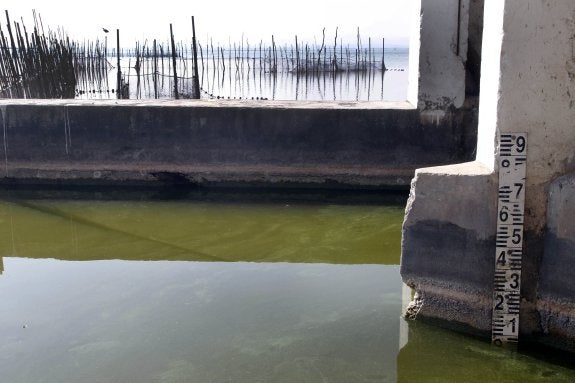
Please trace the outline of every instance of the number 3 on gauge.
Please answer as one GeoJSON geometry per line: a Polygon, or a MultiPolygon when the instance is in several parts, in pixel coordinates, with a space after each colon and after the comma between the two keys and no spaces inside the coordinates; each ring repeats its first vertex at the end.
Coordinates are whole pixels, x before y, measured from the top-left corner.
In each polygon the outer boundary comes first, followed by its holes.
{"type": "Polygon", "coordinates": [[[519,273],[512,273],[509,275],[510,281],[509,286],[511,289],[515,289],[519,288],[519,285],[520,277],[519,273]]]}

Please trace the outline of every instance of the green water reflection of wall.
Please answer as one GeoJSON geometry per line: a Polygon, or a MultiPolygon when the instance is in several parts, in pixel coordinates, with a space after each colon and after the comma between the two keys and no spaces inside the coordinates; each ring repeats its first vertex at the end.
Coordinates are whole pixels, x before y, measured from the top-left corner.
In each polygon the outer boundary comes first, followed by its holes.
{"type": "Polygon", "coordinates": [[[36,201],[0,202],[0,256],[10,256],[36,258],[53,258],[65,260],[101,260],[105,259],[288,262],[355,264],[399,264],[399,242],[403,207],[321,205],[216,203],[194,202],[74,201],[34,200],[36,201]]]}

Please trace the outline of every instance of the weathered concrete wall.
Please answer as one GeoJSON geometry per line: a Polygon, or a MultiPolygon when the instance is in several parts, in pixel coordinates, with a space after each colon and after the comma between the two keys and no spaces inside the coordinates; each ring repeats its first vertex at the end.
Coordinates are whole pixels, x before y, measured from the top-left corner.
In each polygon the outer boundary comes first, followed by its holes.
{"type": "Polygon", "coordinates": [[[156,102],[112,101],[4,101],[0,102],[0,125],[3,130],[0,148],[0,182],[77,182],[81,183],[148,182],[211,185],[231,184],[238,185],[274,184],[283,186],[360,187],[406,187],[416,167],[449,162],[464,156],[460,148],[459,121],[452,120],[439,124],[432,121],[433,129],[421,122],[418,110],[406,103],[370,103],[183,101],[156,102]]]}
{"type": "Polygon", "coordinates": [[[419,63],[419,86],[418,107],[437,116],[450,107],[462,108],[465,100],[465,64],[467,56],[469,9],[469,0],[435,0],[433,1],[421,1],[421,7],[420,40],[419,63]]]}
{"type": "Polygon", "coordinates": [[[484,0],[470,0],[469,13],[468,53],[466,64],[467,75],[466,78],[466,94],[479,95],[480,72],[481,64],[482,39],[484,7],[484,0]]]}
{"type": "Polygon", "coordinates": [[[413,68],[419,68],[419,63],[421,48],[421,0],[412,0],[410,3],[410,30],[409,53],[409,66],[410,70],[408,76],[407,101],[417,107],[419,96],[419,78],[420,72],[413,68]]]}
{"type": "Polygon", "coordinates": [[[412,182],[411,193],[407,204],[402,241],[401,274],[405,283],[416,289],[416,296],[406,315],[413,319],[421,317],[463,330],[487,334],[490,328],[492,298],[491,287],[493,282],[495,239],[497,180],[488,168],[477,162],[433,168],[418,169],[412,182]]]}
{"type": "MultiPolygon", "coordinates": [[[[575,33],[575,3],[569,0],[485,0],[482,58],[478,145],[476,162],[460,168],[457,186],[448,181],[453,167],[418,171],[412,189],[412,196],[405,220],[402,271],[405,279],[420,292],[421,298],[414,307],[424,317],[441,320],[450,327],[471,326],[473,330],[484,331],[490,327],[489,298],[493,282],[489,277],[494,265],[482,260],[494,260],[497,187],[493,180],[497,177],[499,150],[497,139],[500,132],[527,132],[529,137],[527,165],[524,246],[522,280],[521,337],[548,342],[564,347],[575,345],[575,306],[571,300],[575,278],[568,279],[569,269],[558,270],[559,255],[550,255],[556,248],[564,253],[570,251],[571,232],[559,241],[553,240],[554,226],[561,218],[547,216],[548,191],[553,180],[575,169],[575,130],[572,125],[575,118],[575,74],[575,59],[573,52],[575,33]],[[429,270],[429,255],[435,256],[438,262],[450,264],[450,274],[442,270],[429,270]],[[432,291],[441,298],[424,299],[427,291],[432,291]],[[474,256],[454,258],[464,250],[474,256]],[[446,197],[431,199],[426,196],[434,193],[446,197]],[[471,204],[468,194],[478,189],[471,204]],[[543,234],[547,225],[550,233],[546,241],[543,234]],[[429,222],[422,233],[421,221],[429,222]],[[434,181],[425,183],[420,179],[424,177],[434,181]],[[492,228],[486,231],[488,220],[492,228]],[[437,285],[446,287],[438,291],[437,285]],[[447,217],[443,211],[451,211],[447,217]]],[[[565,197],[552,197],[550,213],[554,215],[567,204],[565,197]]],[[[552,186],[552,192],[562,186],[552,186]]],[[[565,181],[557,182],[565,188],[565,181]]]]}
{"type": "Polygon", "coordinates": [[[575,352],[575,284],[574,280],[575,268],[575,226],[573,220],[575,216],[575,174],[569,174],[554,181],[550,186],[547,216],[547,227],[538,293],[537,308],[541,316],[542,340],[548,343],[558,343],[575,352]]]}
{"type": "Polygon", "coordinates": [[[439,132],[448,123],[454,126],[453,132],[460,140],[458,144],[463,160],[472,160],[476,149],[478,103],[477,96],[469,96],[467,90],[475,86],[468,87],[466,83],[467,72],[466,67],[469,43],[468,34],[470,22],[477,23],[476,15],[470,19],[472,10],[476,11],[477,6],[470,10],[470,0],[438,0],[428,1],[416,0],[411,2],[412,22],[410,46],[410,68],[419,68],[418,72],[412,69],[410,73],[408,93],[408,100],[419,108],[421,124],[427,127],[432,133],[437,127],[439,132]]]}

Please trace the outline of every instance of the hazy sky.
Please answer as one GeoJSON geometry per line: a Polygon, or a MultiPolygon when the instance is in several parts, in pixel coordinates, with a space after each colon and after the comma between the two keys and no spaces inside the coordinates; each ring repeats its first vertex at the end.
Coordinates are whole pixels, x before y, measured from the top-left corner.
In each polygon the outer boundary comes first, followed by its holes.
{"type": "MultiPolygon", "coordinates": [[[[313,43],[314,38],[321,43],[322,29],[326,27],[326,40],[332,43],[336,26],[339,26],[339,36],[350,42],[354,41],[359,26],[361,35],[379,42],[383,36],[389,45],[407,45],[408,40],[410,0],[291,0],[285,1],[263,0],[170,0],[149,1],[102,0],[8,0],[1,3],[9,12],[12,20],[23,17],[27,25],[32,26],[31,10],[36,9],[42,16],[45,28],[48,24],[53,29],[61,25],[70,36],[79,39],[103,39],[103,27],[109,29],[115,40],[115,29],[120,28],[121,44],[132,45],[135,40],[151,39],[167,40],[169,36],[169,24],[172,23],[177,41],[191,38],[191,15],[195,16],[197,36],[203,41],[209,36],[226,44],[230,37],[232,42],[239,41],[242,35],[252,43],[271,40],[271,34],[280,42],[292,41],[297,33],[299,40],[313,43]]],[[[6,23],[4,12],[1,16],[3,29],[6,23]]]]}

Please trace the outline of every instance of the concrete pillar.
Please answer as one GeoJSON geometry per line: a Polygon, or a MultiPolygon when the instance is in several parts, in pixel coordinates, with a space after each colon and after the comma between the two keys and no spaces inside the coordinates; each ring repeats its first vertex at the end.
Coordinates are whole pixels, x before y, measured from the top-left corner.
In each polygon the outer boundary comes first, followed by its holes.
{"type": "Polygon", "coordinates": [[[558,344],[571,351],[575,351],[575,227],[573,220],[575,216],[575,174],[571,173],[563,177],[560,177],[551,184],[549,195],[547,227],[545,238],[543,257],[541,267],[541,276],[538,289],[537,310],[541,318],[541,340],[550,344],[558,344]]]}
{"type": "MultiPolygon", "coordinates": [[[[468,164],[418,170],[413,181],[404,224],[402,256],[402,274],[405,281],[418,291],[418,303],[412,305],[410,313],[438,321],[445,325],[487,334],[490,328],[492,284],[493,280],[497,192],[498,134],[506,132],[527,132],[529,137],[526,189],[524,257],[522,279],[521,333],[523,338],[537,339],[558,345],[559,337],[565,346],[575,344],[575,328],[554,328],[557,339],[540,319],[540,314],[562,327],[558,316],[563,315],[563,319],[575,320],[575,289],[566,296],[557,296],[553,276],[562,266],[557,256],[544,251],[544,235],[548,220],[556,220],[546,215],[549,188],[554,178],[575,171],[575,108],[575,3],[571,0],[485,0],[481,77],[477,161],[468,164]],[[536,290],[539,283],[544,290],[536,290]],[[542,295],[548,304],[541,302],[542,295]]],[[[559,206],[569,199],[553,196],[549,202],[559,206]]],[[[562,238],[573,241],[574,231],[562,238]]]]}
{"type": "Polygon", "coordinates": [[[408,102],[417,107],[419,114],[419,124],[423,133],[413,141],[424,147],[429,144],[430,150],[440,148],[454,161],[462,161],[471,159],[476,141],[477,120],[476,115],[476,102],[470,101],[466,93],[466,64],[468,53],[468,39],[470,0],[413,0],[409,3],[411,7],[410,66],[408,93],[408,102]]]}
{"type": "MultiPolygon", "coordinates": [[[[421,16],[418,30],[412,30],[410,53],[418,56],[417,62],[413,59],[412,64],[418,64],[419,70],[419,78],[417,98],[418,108],[441,117],[445,110],[451,108],[462,108],[465,97],[465,64],[467,55],[469,0],[417,0],[413,3],[415,16],[421,16]]],[[[410,101],[414,102],[415,89],[410,88],[410,101]]]]}

